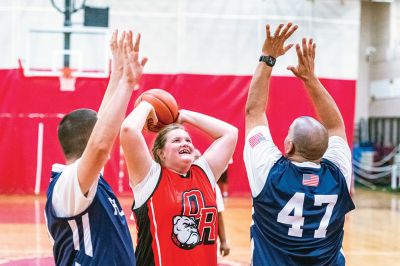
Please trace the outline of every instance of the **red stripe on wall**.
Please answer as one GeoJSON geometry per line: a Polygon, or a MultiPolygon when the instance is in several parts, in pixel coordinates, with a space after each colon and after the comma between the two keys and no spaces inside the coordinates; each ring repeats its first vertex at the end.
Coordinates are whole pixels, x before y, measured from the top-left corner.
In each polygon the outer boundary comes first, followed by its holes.
{"type": "MultiPolygon", "coordinates": [[[[0,193],[24,193],[33,194],[35,182],[37,147],[37,130],[39,121],[44,123],[43,159],[41,192],[45,194],[52,164],[56,162],[60,163],[64,161],[57,139],[57,127],[62,115],[76,108],[91,108],[97,111],[107,85],[108,79],[77,78],[75,92],[60,92],[58,78],[34,77],[28,78],[21,76],[21,71],[15,69],[11,70],[0,70],[0,170],[0,193]]],[[[239,128],[239,141],[233,158],[234,162],[229,168],[229,189],[231,194],[239,194],[248,193],[249,189],[242,156],[244,141],[244,110],[251,76],[234,76],[179,74],[174,75],[148,74],[143,77],[140,91],[134,92],[128,111],[132,110],[133,102],[140,93],[151,88],[162,88],[174,95],[181,108],[201,112],[218,118],[230,123],[239,128]]],[[[289,126],[294,118],[303,115],[316,115],[301,82],[293,77],[274,77],[271,82],[271,89],[267,113],[271,130],[275,142],[281,149],[289,126]]],[[[322,79],[323,83],[336,101],[343,115],[349,142],[352,144],[355,95],[355,80],[344,80],[322,79]]],[[[114,190],[118,192],[119,152],[116,144],[112,156],[105,170],[105,176],[114,190]]],[[[195,146],[203,152],[212,140],[194,128],[189,128],[195,146]]],[[[131,193],[126,177],[123,183],[124,192],[131,193]]],[[[151,135],[147,137],[149,144],[155,135],[151,135]]]]}

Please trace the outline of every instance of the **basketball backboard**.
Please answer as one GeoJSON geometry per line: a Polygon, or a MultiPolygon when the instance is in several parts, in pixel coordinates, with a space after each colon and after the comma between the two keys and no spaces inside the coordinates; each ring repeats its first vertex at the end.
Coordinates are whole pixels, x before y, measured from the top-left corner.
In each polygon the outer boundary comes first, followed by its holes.
{"type": "Polygon", "coordinates": [[[63,75],[64,68],[69,68],[73,77],[84,77],[101,78],[108,77],[110,64],[109,59],[109,36],[108,29],[87,27],[64,27],[56,28],[30,29],[27,35],[26,46],[26,55],[24,63],[24,74],[27,76],[58,76],[63,75]]]}

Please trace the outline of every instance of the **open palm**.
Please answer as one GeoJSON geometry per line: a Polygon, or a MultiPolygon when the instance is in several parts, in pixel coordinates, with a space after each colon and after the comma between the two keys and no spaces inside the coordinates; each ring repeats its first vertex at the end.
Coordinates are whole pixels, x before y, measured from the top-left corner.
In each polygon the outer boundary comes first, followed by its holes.
{"type": "Polygon", "coordinates": [[[262,50],[263,55],[269,55],[276,58],[286,53],[294,44],[290,44],[285,46],[285,41],[297,30],[297,25],[292,26],[292,23],[288,23],[284,28],[284,24],[280,24],[275,31],[274,35],[271,35],[270,29],[270,25],[266,24],[266,38],[263,45],[262,50]]]}
{"type": "Polygon", "coordinates": [[[124,43],[124,65],[125,63],[124,72],[124,76],[127,80],[128,84],[136,87],[133,88],[137,89],[142,75],[143,69],[148,59],[145,57],[139,62],[139,54],[140,40],[141,36],[139,33],[136,37],[135,43],[133,46],[132,37],[132,32],[128,30],[124,43]]]}

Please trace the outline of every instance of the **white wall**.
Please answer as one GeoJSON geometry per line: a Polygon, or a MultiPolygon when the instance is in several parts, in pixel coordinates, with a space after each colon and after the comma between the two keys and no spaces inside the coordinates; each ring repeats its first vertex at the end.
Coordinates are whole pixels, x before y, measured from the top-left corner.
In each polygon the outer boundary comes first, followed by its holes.
{"type": "Polygon", "coordinates": [[[370,61],[372,60],[373,52],[374,47],[372,47],[371,40],[371,26],[370,17],[374,15],[373,13],[374,9],[373,7],[373,3],[367,2],[361,2],[360,26],[359,59],[358,70],[358,74],[356,95],[355,122],[359,121],[361,118],[365,118],[369,117],[369,113],[370,95],[369,91],[370,73],[370,61]]]}
{"type": "Polygon", "coordinates": [[[369,28],[369,39],[361,37],[360,48],[360,54],[361,56],[366,46],[374,47],[377,51],[372,54],[370,60],[366,63],[369,67],[365,69],[360,62],[360,73],[359,77],[360,85],[357,91],[362,91],[363,97],[359,97],[357,101],[357,106],[359,110],[363,109],[368,105],[368,115],[372,117],[400,117],[400,82],[399,84],[400,75],[400,1],[398,0],[391,3],[362,3],[362,12],[365,12],[365,17],[362,13],[361,33],[365,29],[369,28]],[[365,91],[371,91],[366,94],[365,91]]]}
{"type": "MultiPolygon", "coordinates": [[[[356,0],[317,0],[313,1],[305,0],[178,0],[116,0],[102,1],[88,0],[86,4],[110,6],[110,28],[124,28],[139,31],[143,34],[142,53],[149,57],[147,72],[158,73],[179,73],[252,74],[260,52],[260,48],[264,37],[264,25],[269,22],[274,27],[282,22],[292,21],[301,27],[290,41],[297,42],[304,36],[313,37],[317,43],[317,74],[322,77],[341,79],[356,79],[358,72],[360,2],[356,0]]],[[[0,22],[8,27],[2,27],[0,38],[0,47],[3,51],[0,68],[17,68],[17,58],[26,59],[25,46],[28,28],[49,28],[58,27],[63,24],[63,16],[51,7],[50,0],[1,0],[0,5],[0,22]]],[[[286,69],[287,65],[297,63],[294,49],[285,56],[279,59],[274,71],[276,75],[291,75],[286,69]]],[[[81,23],[83,19],[82,11],[72,16],[75,23],[81,23]]],[[[46,49],[46,45],[40,48],[46,49]]]]}

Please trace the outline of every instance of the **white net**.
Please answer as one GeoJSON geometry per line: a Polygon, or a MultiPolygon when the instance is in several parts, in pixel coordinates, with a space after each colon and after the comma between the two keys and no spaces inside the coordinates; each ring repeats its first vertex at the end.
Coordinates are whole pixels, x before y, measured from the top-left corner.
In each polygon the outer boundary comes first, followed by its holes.
{"type": "Polygon", "coordinates": [[[61,76],[59,77],[60,83],[60,90],[63,91],[75,91],[75,86],[76,78],[74,77],[65,77],[61,76]]]}

